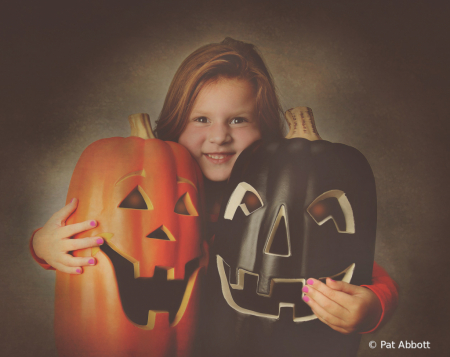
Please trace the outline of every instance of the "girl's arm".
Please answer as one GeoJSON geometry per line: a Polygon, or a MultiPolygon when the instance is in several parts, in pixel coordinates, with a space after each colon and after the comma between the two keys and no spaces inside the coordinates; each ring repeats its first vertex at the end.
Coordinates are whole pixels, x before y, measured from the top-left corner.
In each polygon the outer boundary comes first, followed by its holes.
{"type": "Polygon", "coordinates": [[[70,203],[54,214],[44,226],[33,233],[30,243],[30,248],[32,256],[40,265],[46,269],[55,269],[65,273],[76,274],[82,273],[82,266],[95,265],[96,261],[94,257],[75,257],[70,254],[71,251],[93,247],[103,244],[103,239],[100,237],[93,237],[74,239],[69,239],[74,235],[96,227],[97,222],[93,220],[67,225],[65,223],[68,218],[77,208],[78,199],[73,199],[70,203]]]}
{"type": "Polygon", "coordinates": [[[378,264],[374,263],[372,278],[372,285],[358,286],[339,281],[335,281],[327,277],[326,284],[314,279],[308,279],[307,283],[308,285],[304,287],[305,295],[304,299],[311,308],[317,317],[336,331],[346,334],[354,332],[367,333],[372,332],[376,329],[392,315],[397,305],[398,297],[398,286],[378,264]]]}

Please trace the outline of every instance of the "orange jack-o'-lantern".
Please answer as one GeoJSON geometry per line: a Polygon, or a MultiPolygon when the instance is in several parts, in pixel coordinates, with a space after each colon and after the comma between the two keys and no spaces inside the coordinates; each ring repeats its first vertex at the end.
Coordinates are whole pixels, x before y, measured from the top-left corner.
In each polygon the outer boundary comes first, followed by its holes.
{"type": "Polygon", "coordinates": [[[75,237],[100,236],[106,241],[101,247],[75,252],[76,255],[93,256],[98,260],[96,266],[86,267],[81,275],[57,274],[55,310],[55,332],[58,351],[63,356],[189,356],[192,352],[192,344],[196,328],[201,278],[206,260],[206,247],[201,238],[201,172],[187,150],[178,144],[155,139],[152,133],[148,116],[143,114],[129,116],[133,136],[126,138],[112,138],[100,140],[92,144],[84,151],[77,164],[69,188],[68,199],[75,197],[79,199],[79,206],[67,223],[80,222],[91,218],[98,221],[97,227],[75,237]]]}

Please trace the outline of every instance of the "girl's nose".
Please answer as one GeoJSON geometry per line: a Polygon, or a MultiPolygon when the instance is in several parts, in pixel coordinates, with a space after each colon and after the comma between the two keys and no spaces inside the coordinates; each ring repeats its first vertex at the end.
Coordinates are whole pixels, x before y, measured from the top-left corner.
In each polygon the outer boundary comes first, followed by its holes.
{"type": "Polygon", "coordinates": [[[208,139],[210,143],[213,143],[219,145],[223,145],[229,143],[232,139],[229,126],[225,124],[221,123],[213,123],[215,124],[211,125],[210,130],[208,134],[208,139]]]}

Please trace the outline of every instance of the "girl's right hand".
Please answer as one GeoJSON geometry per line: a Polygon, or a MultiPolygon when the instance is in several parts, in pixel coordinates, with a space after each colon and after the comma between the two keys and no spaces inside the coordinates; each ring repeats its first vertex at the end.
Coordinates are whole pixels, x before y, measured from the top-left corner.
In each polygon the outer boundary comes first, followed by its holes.
{"type": "Polygon", "coordinates": [[[54,268],[62,272],[73,274],[82,274],[82,266],[95,265],[96,261],[94,257],[75,257],[70,254],[71,251],[100,246],[105,241],[100,237],[92,237],[73,239],[69,238],[76,234],[96,227],[97,223],[95,220],[87,221],[66,226],[66,221],[71,214],[76,210],[78,201],[75,197],[70,203],[55,213],[43,227],[35,233],[32,243],[35,254],[54,268]]]}

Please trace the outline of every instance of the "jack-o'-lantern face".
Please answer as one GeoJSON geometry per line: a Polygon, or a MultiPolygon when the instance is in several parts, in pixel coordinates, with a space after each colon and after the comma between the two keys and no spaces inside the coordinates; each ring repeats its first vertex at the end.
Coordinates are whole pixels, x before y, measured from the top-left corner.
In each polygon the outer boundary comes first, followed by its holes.
{"type": "Polygon", "coordinates": [[[83,152],[72,177],[68,197],[77,197],[79,201],[78,207],[67,223],[72,223],[94,218],[98,223],[97,227],[77,236],[102,236],[106,242],[99,247],[73,253],[78,256],[95,256],[98,262],[95,266],[85,268],[83,274],[76,276],[61,274],[57,275],[55,327],[58,349],[62,355],[88,355],[94,350],[101,351],[101,355],[145,355],[151,350],[153,356],[170,356],[189,355],[196,328],[199,298],[199,281],[206,265],[204,244],[201,232],[201,207],[202,175],[197,165],[185,148],[176,143],[132,136],[127,138],[113,138],[100,140],[92,144],[83,152]]]}
{"type": "Polygon", "coordinates": [[[279,319],[281,309],[292,309],[291,315],[296,322],[307,321],[315,318],[310,309],[302,300],[302,288],[306,279],[311,277],[323,280],[327,277],[357,284],[370,283],[374,249],[376,221],[376,200],[373,176],[365,158],[356,150],[348,146],[322,141],[309,141],[299,137],[267,145],[256,143],[241,154],[233,170],[223,205],[216,237],[216,259],[223,295],[229,305],[240,313],[271,319],[279,319]]]}
{"type": "Polygon", "coordinates": [[[182,173],[187,177],[180,176],[175,162],[170,160],[172,149],[168,143],[165,154],[160,141],[154,140],[155,147],[148,149],[158,154],[156,158],[144,158],[152,162],[142,162],[142,169],[134,171],[137,166],[131,164],[127,173],[114,182],[111,204],[102,215],[108,217],[100,220],[103,229],[101,234],[107,242],[100,248],[110,259],[115,269],[123,309],[129,319],[134,323],[145,328],[153,328],[156,313],[161,311],[168,312],[170,324],[180,319],[184,311],[181,307],[183,298],[189,299],[189,294],[185,295],[186,287],[191,276],[199,267],[200,250],[199,219],[197,210],[198,202],[198,187],[193,183],[197,181],[194,170],[182,173]]]}

